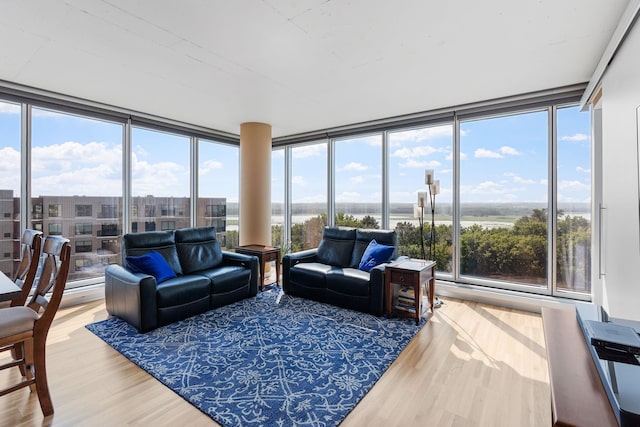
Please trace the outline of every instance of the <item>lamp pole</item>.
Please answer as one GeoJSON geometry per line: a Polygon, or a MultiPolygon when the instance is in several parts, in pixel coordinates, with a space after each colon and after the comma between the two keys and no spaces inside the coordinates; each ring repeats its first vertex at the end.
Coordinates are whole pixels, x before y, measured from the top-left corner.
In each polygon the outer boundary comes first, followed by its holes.
{"type": "Polygon", "coordinates": [[[424,212],[426,205],[427,193],[423,191],[418,192],[418,207],[419,209],[418,216],[420,232],[421,256],[422,259],[426,259],[425,247],[424,242],[424,212]]]}
{"type": "MultiPolygon", "coordinates": [[[[429,185],[429,194],[431,213],[431,217],[430,240],[430,248],[429,252],[430,256],[430,260],[435,260],[435,209],[435,198],[436,194],[435,189],[436,183],[429,185]]],[[[439,184],[438,180],[434,181],[439,184]]]]}
{"type": "Polygon", "coordinates": [[[431,213],[431,222],[429,250],[429,256],[431,260],[435,260],[435,200],[436,196],[440,191],[440,184],[439,180],[434,180],[434,169],[426,169],[425,172],[425,184],[427,185],[429,193],[429,198],[431,213]]]}

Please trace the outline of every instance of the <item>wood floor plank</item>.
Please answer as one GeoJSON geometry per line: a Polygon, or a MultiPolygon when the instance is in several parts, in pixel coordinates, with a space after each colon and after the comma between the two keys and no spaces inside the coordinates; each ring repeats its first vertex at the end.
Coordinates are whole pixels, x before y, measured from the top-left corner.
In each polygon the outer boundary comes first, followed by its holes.
{"type": "MultiPolygon", "coordinates": [[[[385,374],[342,423],[340,427],[381,426],[545,426],[551,422],[549,383],[542,323],[538,314],[447,298],[385,374]]],[[[86,324],[107,318],[103,300],[60,309],[48,337],[47,352],[49,382],[56,414],[43,420],[36,394],[26,389],[0,398],[0,426],[149,426],[214,426],[218,424],[115,351],[85,328],[86,324]]],[[[0,372],[0,387],[18,379],[19,373],[16,368],[0,372]]]]}

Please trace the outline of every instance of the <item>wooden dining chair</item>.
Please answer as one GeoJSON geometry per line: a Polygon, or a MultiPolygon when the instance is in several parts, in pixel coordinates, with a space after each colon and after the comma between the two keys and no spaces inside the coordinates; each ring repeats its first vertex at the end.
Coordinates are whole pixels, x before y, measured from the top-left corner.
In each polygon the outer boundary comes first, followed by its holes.
{"type": "Polygon", "coordinates": [[[0,391],[0,397],[27,386],[36,391],[42,411],[45,417],[53,414],[54,410],[48,387],[46,369],[46,340],[49,329],[60,303],[65,286],[70,264],[70,247],[69,240],[60,236],[48,236],[45,240],[43,246],[43,265],[36,289],[29,302],[26,306],[18,306],[0,309],[0,351],[12,350],[12,360],[0,366],[0,370],[17,366],[23,374],[21,381],[0,391]]]}
{"type": "Polygon", "coordinates": [[[10,306],[24,306],[35,280],[40,259],[42,240],[42,232],[31,229],[25,229],[22,235],[21,241],[22,249],[21,260],[14,279],[15,284],[23,290],[20,297],[12,300],[10,306]]]}

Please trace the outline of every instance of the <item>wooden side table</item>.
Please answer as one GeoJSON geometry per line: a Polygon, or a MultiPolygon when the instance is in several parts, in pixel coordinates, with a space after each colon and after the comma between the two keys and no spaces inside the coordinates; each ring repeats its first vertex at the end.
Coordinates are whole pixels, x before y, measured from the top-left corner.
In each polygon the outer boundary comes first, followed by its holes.
{"type": "Polygon", "coordinates": [[[253,245],[245,245],[237,247],[234,252],[247,255],[257,256],[259,260],[260,271],[259,288],[262,292],[265,278],[264,272],[266,263],[268,262],[275,261],[276,265],[276,283],[280,282],[279,281],[281,264],[280,266],[280,249],[276,247],[251,244],[253,245]]]}
{"type": "Polygon", "coordinates": [[[389,264],[384,271],[385,279],[386,313],[390,315],[415,316],[417,325],[419,323],[422,313],[422,285],[428,281],[429,307],[433,313],[434,305],[435,283],[435,272],[436,262],[427,260],[415,259],[405,259],[389,264]],[[392,284],[396,284],[405,287],[412,287],[414,296],[414,308],[415,312],[398,310],[393,306],[394,296],[392,284]]]}

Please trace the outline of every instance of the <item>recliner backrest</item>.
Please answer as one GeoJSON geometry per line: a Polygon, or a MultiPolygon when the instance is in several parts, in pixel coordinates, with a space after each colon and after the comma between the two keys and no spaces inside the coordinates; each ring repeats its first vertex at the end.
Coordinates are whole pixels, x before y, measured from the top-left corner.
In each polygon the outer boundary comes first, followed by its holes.
{"type": "Polygon", "coordinates": [[[189,274],[195,272],[213,268],[220,264],[222,260],[222,251],[216,237],[216,231],[215,227],[194,227],[175,230],[175,235],[178,257],[184,274],[189,274]]]}
{"type": "Polygon", "coordinates": [[[322,240],[317,250],[317,257],[318,261],[324,264],[341,267],[349,267],[355,241],[356,233],[356,229],[352,228],[338,227],[325,227],[322,240]]]}
{"type": "Polygon", "coordinates": [[[350,267],[354,268],[358,268],[362,257],[367,247],[371,241],[375,239],[378,244],[396,247],[391,258],[392,260],[398,257],[397,249],[398,245],[398,239],[396,230],[361,229],[357,229],[356,232],[355,241],[351,258],[350,267]]]}
{"type": "Polygon", "coordinates": [[[127,266],[126,261],[126,256],[139,256],[152,251],[159,252],[178,276],[183,274],[176,248],[175,234],[172,229],[167,231],[155,231],[125,234],[123,237],[122,252],[122,265],[127,266]]]}

